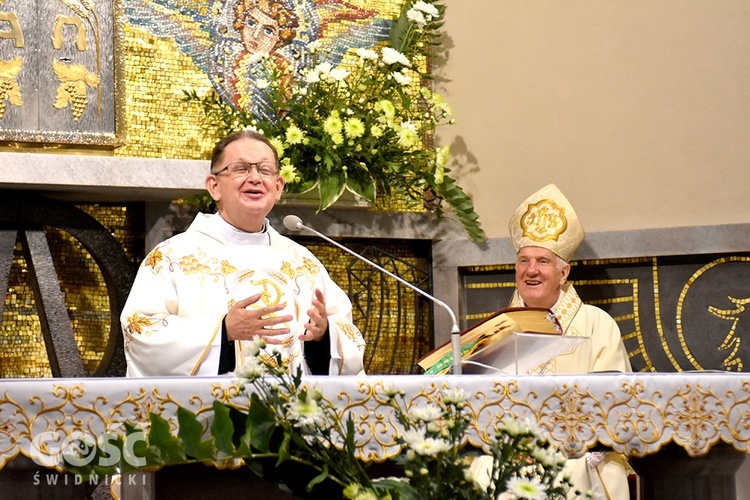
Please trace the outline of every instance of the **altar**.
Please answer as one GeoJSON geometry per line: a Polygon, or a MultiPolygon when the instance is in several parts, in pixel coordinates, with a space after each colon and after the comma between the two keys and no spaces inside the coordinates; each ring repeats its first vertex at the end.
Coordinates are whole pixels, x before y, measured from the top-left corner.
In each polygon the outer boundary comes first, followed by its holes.
{"type": "MultiPolygon", "coordinates": [[[[400,430],[381,394],[385,388],[396,387],[404,391],[407,403],[423,403],[457,385],[470,395],[468,402],[471,424],[464,444],[486,450],[496,424],[507,418],[521,419],[536,427],[570,457],[579,457],[593,449],[610,449],[626,455],[641,477],[643,499],[669,497],[735,499],[734,476],[750,446],[750,375],[694,371],[685,373],[494,376],[475,375],[432,377],[418,376],[308,377],[303,381],[322,390],[324,396],[336,404],[342,416],[351,415],[356,421],[358,457],[364,461],[381,462],[400,453],[394,437],[400,430]],[[688,471],[670,466],[676,461],[691,464],[688,471]]],[[[4,467],[20,454],[51,470],[62,470],[58,444],[83,434],[96,438],[105,432],[121,430],[123,422],[144,423],[153,411],[176,425],[178,405],[195,412],[200,418],[210,419],[214,400],[244,405],[248,397],[227,377],[180,377],[168,378],[17,379],[4,381],[0,407],[0,466],[4,467]]]]}

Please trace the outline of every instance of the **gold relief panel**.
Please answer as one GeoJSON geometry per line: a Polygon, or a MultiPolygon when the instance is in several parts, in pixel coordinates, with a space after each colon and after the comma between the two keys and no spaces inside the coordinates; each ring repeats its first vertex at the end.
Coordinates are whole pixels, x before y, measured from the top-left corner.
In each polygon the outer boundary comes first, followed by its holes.
{"type": "Polygon", "coordinates": [[[115,0],[6,0],[0,2],[0,141],[7,144],[34,143],[115,147],[118,143],[117,108],[121,109],[119,83],[116,68],[115,46],[121,38],[115,24],[115,0]]]}

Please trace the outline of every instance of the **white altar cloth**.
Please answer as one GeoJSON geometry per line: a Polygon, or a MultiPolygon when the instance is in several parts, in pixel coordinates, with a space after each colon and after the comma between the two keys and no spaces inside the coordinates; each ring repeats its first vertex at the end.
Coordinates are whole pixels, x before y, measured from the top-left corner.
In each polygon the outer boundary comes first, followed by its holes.
{"type": "MultiPolygon", "coordinates": [[[[408,402],[417,403],[433,398],[445,389],[458,385],[471,396],[468,401],[472,420],[466,441],[476,447],[485,448],[497,424],[506,417],[524,418],[535,425],[571,457],[580,456],[598,443],[628,456],[642,457],[654,453],[670,441],[684,448],[691,457],[703,456],[717,443],[731,443],[739,452],[747,452],[750,444],[750,375],[724,373],[685,373],[492,376],[476,375],[431,377],[425,376],[307,377],[303,381],[321,388],[325,397],[335,403],[342,415],[350,414],[355,417],[360,459],[379,462],[398,454],[399,448],[393,438],[400,428],[379,392],[386,384],[404,391],[408,402]]],[[[58,432],[64,437],[76,432],[97,436],[106,431],[121,429],[122,422],[146,423],[150,412],[156,412],[176,425],[176,407],[180,404],[208,420],[214,399],[242,405],[247,399],[229,377],[175,377],[171,378],[4,379],[0,392],[0,467],[19,454],[30,456],[41,452],[34,447],[41,432],[58,432]]]]}

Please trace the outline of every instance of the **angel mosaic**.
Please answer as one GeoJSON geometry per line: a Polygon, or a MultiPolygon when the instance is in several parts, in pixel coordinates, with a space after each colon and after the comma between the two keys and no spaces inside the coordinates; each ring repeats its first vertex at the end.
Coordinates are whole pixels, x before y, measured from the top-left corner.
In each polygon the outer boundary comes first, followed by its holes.
{"type": "Polygon", "coordinates": [[[156,36],[173,39],[184,54],[190,56],[196,65],[207,74],[219,96],[227,103],[238,109],[251,110],[258,98],[262,98],[254,74],[258,54],[268,53],[280,67],[292,67],[298,73],[306,66],[307,45],[313,42],[322,45],[328,62],[336,67],[350,48],[367,48],[387,39],[393,21],[378,16],[377,12],[358,7],[342,0],[214,0],[209,3],[197,0],[190,2],[175,0],[128,0],[124,9],[126,17],[133,26],[141,28],[156,36]]]}

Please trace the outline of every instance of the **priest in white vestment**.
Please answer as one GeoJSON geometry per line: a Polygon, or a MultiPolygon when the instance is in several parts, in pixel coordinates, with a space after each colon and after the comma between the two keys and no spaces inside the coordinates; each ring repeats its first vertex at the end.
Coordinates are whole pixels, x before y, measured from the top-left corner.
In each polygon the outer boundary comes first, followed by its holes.
{"type": "MultiPolygon", "coordinates": [[[[554,184],[549,184],[532,195],[519,206],[509,224],[511,239],[517,252],[515,280],[517,284],[509,307],[540,307],[552,310],[561,325],[564,335],[589,337],[583,343],[534,369],[529,373],[552,374],[575,374],[612,371],[625,372],[632,371],[628,355],[622,341],[619,328],[613,318],[600,308],[582,303],[572,284],[567,283],[570,268],[569,261],[584,238],[584,230],[571,204],[554,184]]],[[[602,453],[588,453],[584,458],[568,460],[575,488],[583,492],[594,489],[610,500],[626,500],[630,498],[627,478],[630,469],[624,457],[612,452],[602,453]]],[[[471,466],[479,482],[486,480],[488,467],[492,465],[485,456],[471,466]]]]}
{"type": "Polygon", "coordinates": [[[220,141],[214,149],[206,185],[219,210],[213,214],[199,213],[186,232],[174,236],[156,246],[142,262],[121,316],[124,334],[127,375],[132,377],[151,376],[214,375],[233,371],[243,364],[243,344],[259,335],[266,339],[269,350],[278,349],[294,368],[301,367],[306,374],[357,374],[363,370],[364,339],[352,322],[352,305],[346,294],[330,277],[324,267],[310,251],[274,230],[266,217],[282,194],[284,182],[280,174],[277,152],[266,138],[252,131],[240,131],[220,141]]]}

